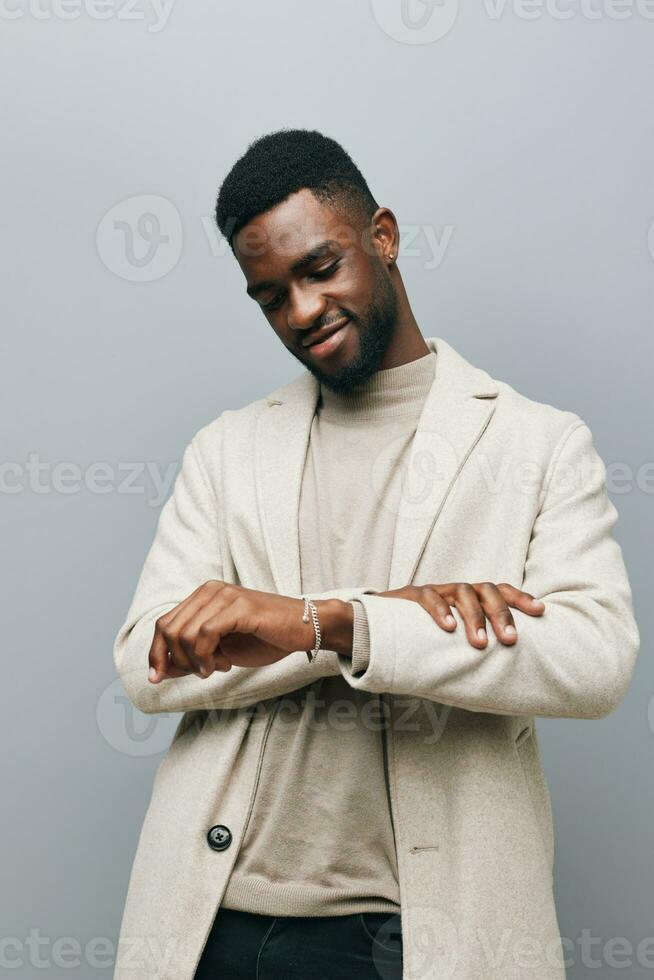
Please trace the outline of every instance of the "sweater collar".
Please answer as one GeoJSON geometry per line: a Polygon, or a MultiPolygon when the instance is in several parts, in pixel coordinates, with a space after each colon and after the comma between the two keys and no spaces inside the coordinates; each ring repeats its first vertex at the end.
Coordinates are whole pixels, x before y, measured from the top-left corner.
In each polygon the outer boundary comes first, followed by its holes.
{"type": "Polygon", "coordinates": [[[394,417],[419,416],[435,376],[437,353],[430,349],[424,356],[394,367],[376,371],[367,381],[345,393],[336,393],[324,385],[320,384],[320,397],[317,408],[321,418],[341,424],[355,424],[361,421],[381,420],[394,417]]]}

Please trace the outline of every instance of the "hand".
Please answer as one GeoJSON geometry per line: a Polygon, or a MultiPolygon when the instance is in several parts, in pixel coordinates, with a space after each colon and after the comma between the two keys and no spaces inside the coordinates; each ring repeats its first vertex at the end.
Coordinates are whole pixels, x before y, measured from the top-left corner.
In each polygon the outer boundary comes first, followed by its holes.
{"type": "Polygon", "coordinates": [[[488,642],[485,628],[487,616],[499,641],[508,646],[517,642],[517,631],[509,606],[516,608],[529,615],[538,616],[544,612],[544,603],[525,592],[505,583],[497,585],[489,582],[475,583],[451,583],[439,585],[407,586],[389,591],[376,593],[381,596],[410,599],[417,602],[430,613],[437,624],[449,632],[453,631],[457,624],[450,611],[450,607],[456,607],[464,622],[467,638],[472,645],[482,649],[488,642]]]}
{"type": "Polygon", "coordinates": [[[194,673],[202,677],[209,677],[214,670],[227,671],[234,665],[250,667],[261,666],[279,661],[294,651],[312,649],[314,642],[313,623],[305,624],[302,619],[304,600],[250,589],[216,580],[211,580],[203,584],[170,611],[157,619],[149,656],[150,680],[155,683],[162,679],[179,677],[194,673]]]}

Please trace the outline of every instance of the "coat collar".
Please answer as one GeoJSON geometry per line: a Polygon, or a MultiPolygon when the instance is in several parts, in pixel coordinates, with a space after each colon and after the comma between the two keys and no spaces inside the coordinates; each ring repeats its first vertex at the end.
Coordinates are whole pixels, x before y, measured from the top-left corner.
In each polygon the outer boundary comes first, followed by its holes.
{"type": "MultiPolygon", "coordinates": [[[[422,552],[449,493],[462,467],[493,414],[498,387],[487,373],[469,363],[441,338],[425,338],[428,347],[437,354],[434,380],[428,393],[409,452],[406,483],[398,497],[396,525],[388,588],[397,588],[411,583],[422,552]]],[[[307,369],[301,376],[266,396],[267,405],[258,417],[255,438],[256,491],[265,544],[278,593],[298,596],[301,592],[299,539],[299,508],[302,477],[312,424],[320,389],[319,382],[307,369]]]]}

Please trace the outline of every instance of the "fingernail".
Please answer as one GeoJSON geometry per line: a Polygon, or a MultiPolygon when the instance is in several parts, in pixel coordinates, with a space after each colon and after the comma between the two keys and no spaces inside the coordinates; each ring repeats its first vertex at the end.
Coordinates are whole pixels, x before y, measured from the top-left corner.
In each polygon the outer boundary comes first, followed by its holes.
{"type": "Polygon", "coordinates": [[[480,641],[484,641],[487,639],[487,635],[485,629],[483,628],[479,628],[477,632],[477,636],[480,641]]]}
{"type": "Polygon", "coordinates": [[[507,635],[512,635],[510,636],[516,635],[516,630],[514,626],[509,624],[504,627],[504,633],[507,635]]]}
{"type": "Polygon", "coordinates": [[[532,598],[532,602],[539,605],[544,605],[544,603],[540,600],[534,598],[533,600],[532,598]]]}
{"type": "Polygon", "coordinates": [[[156,678],[157,674],[157,672],[156,668],[150,666],[149,671],[149,680],[152,681],[156,678]]]}
{"type": "Polygon", "coordinates": [[[451,626],[455,624],[455,620],[453,616],[451,615],[447,615],[444,620],[446,624],[451,626]]]}

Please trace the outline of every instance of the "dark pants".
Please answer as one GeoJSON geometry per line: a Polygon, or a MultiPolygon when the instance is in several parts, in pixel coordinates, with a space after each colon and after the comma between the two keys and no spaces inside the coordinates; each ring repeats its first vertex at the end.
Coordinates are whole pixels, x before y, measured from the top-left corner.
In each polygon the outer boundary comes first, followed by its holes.
{"type": "Polygon", "coordinates": [[[355,980],[402,980],[402,945],[399,914],[368,912],[345,915],[312,917],[259,915],[220,907],[216,915],[195,974],[195,980],[355,980]]]}

